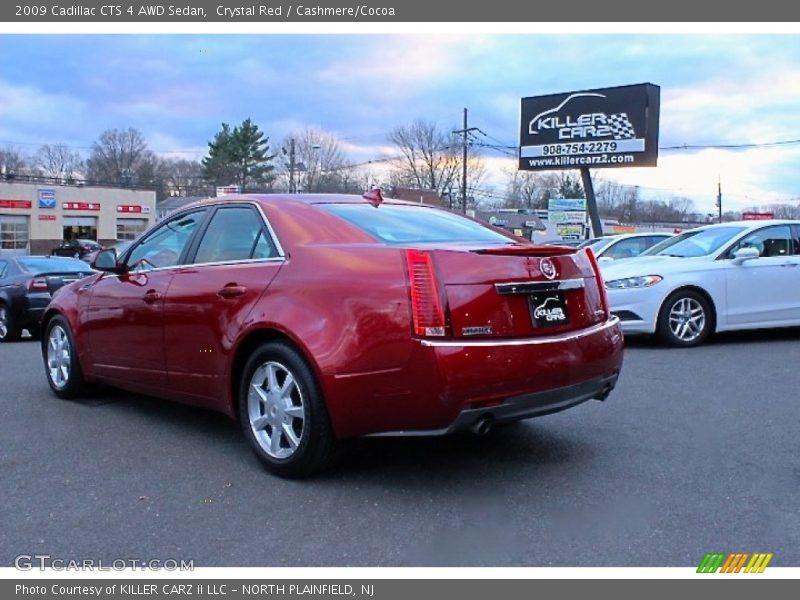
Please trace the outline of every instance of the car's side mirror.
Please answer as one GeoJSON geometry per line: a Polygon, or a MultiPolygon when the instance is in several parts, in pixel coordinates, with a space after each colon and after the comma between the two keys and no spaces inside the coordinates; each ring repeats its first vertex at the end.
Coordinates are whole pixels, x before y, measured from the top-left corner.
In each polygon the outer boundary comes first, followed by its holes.
{"type": "Polygon", "coordinates": [[[744,263],[745,261],[754,259],[759,257],[760,253],[758,249],[751,246],[747,246],[740,248],[734,252],[733,264],[740,265],[744,263]]]}
{"type": "Polygon", "coordinates": [[[92,268],[101,271],[113,273],[120,273],[124,271],[124,265],[119,265],[116,250],[117,249],[111,248],[99,252],[92,263],[92,268]]]}

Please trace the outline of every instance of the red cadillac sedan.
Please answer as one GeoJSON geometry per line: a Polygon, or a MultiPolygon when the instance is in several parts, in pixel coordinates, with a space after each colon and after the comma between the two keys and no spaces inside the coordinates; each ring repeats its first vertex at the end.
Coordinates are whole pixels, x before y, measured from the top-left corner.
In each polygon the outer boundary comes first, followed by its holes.
{"type": "Polygon", "coordinates": [[[364,195],[242,195],[208,200],[186,207],[153,227],[119,256],[113,248],[99,253],[93,266],[101,272],[60,289],[42,317],[42,350],[46,377],[54,394],[72,399],[96,382],[216,410],[240,421],[245,438],[271,473],[286,477],[304,477],[320,470],[332,460],[341,439],[369,435],[441,435],[464,429],[484,434],[494,425],[563,410],[589,399],[605,399],[616,384],[622,363],[623,343],[617,319],[611,316],[597,265],[590,251],[556,246],[539,246],[441,208],[387,199],[377,189],[364,195]]]}

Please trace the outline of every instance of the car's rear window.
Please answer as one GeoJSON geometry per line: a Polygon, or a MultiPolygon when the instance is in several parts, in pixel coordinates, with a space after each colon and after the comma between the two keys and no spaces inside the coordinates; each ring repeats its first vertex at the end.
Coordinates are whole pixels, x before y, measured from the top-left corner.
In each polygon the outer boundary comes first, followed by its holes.
{"type": "Polygon", "coordinates": [[[23,270],[34,275],[42,273],[74,273],[81,272],[90,273],[91,269],[88,264],[77,259],[52,257],[48,258],[24,257],[17,259],[18,263],[23,270]]]}
{"type": "Polygon", "coordinates": [[[458,215],[442,210],[423,206],[382,204],[376,208],[368,204],[320,204],[319,207],[351,223],[376,238],[390,244],[414,243],[451,242],[513,243],[511,239],[480,224],[458,215]]]}

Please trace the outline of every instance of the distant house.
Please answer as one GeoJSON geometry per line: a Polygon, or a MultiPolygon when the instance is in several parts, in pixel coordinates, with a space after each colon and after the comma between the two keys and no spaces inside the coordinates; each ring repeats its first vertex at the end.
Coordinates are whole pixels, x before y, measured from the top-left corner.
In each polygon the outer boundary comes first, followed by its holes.
{"type": "Polygon", "coordinates": [[[193,197],[177,196],[164,199],[156,205],[156,219],[159,220],[163,219],[171,213],[187,205],[200,200],[206,199],[206,197],[192,196],[193,197]]]}

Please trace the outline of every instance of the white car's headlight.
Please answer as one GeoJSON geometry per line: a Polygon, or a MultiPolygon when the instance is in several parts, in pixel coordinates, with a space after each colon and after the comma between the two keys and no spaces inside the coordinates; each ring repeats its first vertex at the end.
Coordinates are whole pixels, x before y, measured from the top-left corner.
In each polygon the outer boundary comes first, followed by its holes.
{"type": "Polygon", "coordinates": [[[607,289],[624,289],[649,287],[662,281],[663,277],[656,275],[648,275],[646,276],[641,276],[610,280],[606,281],[605,285],[607,289]]]}

